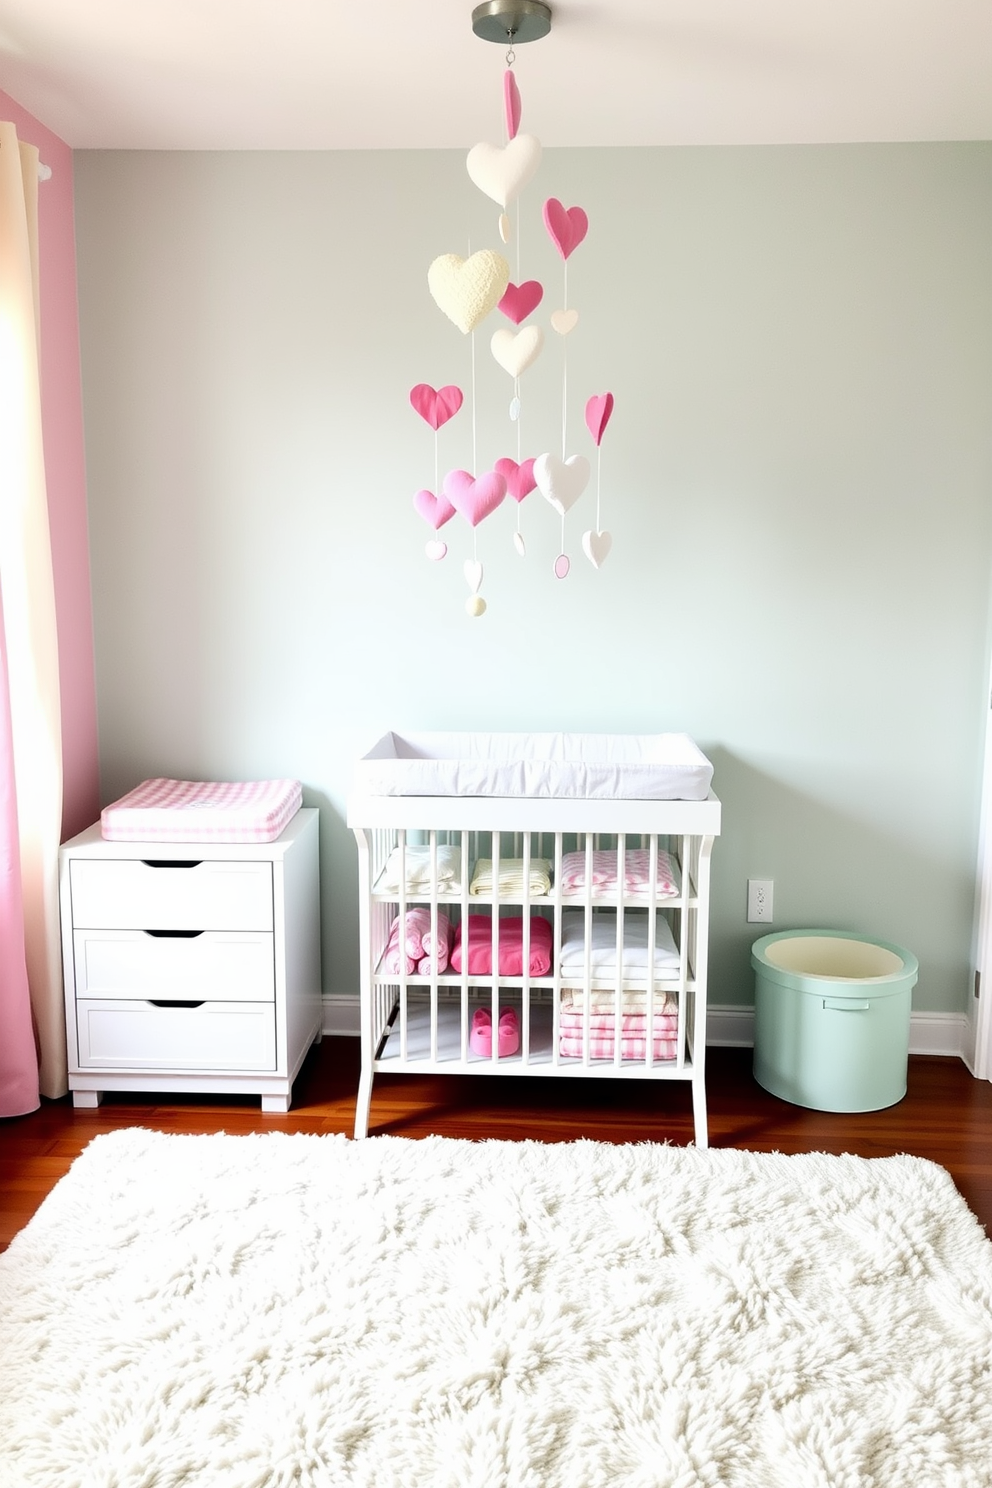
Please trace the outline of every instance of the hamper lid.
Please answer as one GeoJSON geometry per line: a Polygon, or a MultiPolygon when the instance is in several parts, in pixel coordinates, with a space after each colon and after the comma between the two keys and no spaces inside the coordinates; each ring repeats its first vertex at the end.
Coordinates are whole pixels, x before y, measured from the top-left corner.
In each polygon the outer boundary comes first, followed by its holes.
{"type": "Polygon", "coordinates": [[[298,780],[285,779],[231,782],[202,782],[157,778],[146,780],[101,812],[101,833],[106,840],[141,841],[256,843],[276,840],[302,804],[302,785],[298,780]]]}

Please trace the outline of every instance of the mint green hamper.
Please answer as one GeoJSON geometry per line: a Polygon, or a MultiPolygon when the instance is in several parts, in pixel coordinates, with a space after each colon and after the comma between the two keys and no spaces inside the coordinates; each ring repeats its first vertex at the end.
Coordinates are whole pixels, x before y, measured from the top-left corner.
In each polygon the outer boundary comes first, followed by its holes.
{"type": "Polygon", "coordinates": [[[856,1112],[882,1109],[898,1102],[906,1094],[912,988],[917,982],[918,962],[912,953],[896,945],[833,929],[783,931],[765,936],[753,943],[751,958],[755,974],[754,1078],[764,1089],[793,1104],[823,1111],[856,1112]]]}

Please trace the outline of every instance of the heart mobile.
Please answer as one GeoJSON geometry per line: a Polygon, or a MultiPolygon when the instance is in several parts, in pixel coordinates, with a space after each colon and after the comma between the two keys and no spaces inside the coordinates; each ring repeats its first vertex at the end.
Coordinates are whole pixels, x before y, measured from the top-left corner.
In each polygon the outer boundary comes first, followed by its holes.
{"type": "MultiPolygon", "coordinates": [[[[435,531],[424,551],[433,562],[445,558],[449,547],[437,534],[453,517],[460,516],[473,530],[473,555],[463,563],[470,594],[465,606],[469,616],[480,617],[488,607],[480,592],[485,571],[478,555],[476,528],[510,496],[518,506],[513,545],[520,558],[527,553],[520,522],[520,505],[533,490],[539,491],[561,518],[560,551],[553,564],[554,577],[565,580],[572,566],[566,550],[565,517],[590,484],[590,462],[584,454],[567,452],[566,389],[567,338],[579,323],[578,311],[568,306],[568,258],[587,236],[588,218],[581,206],[566,207],[553,196],[544,202],[542,217],[548,235],[563,264],[562,304],[550,313],[549,326],[562,341],[562,454],[546,451],[525,459],[522,454],[520,377],[544,349],[544,330],[530,318],[544,299],[544,285],[531,279],[511,282],[509,262],[501,252],[486,248],[467,255],[443,254],[429,265],[428,289],[439,309],[471,340],[473,376],[471,401],[473,470],[452,469],[440,480],[438,431],[461,410],[464,400],[461,389],[452,384],[436,389],[422,382],[410,391],[410,404],[434,431],[434,490],[420,489],[413,498],[416,511],[435,531]],[[496,309],[512,323],[494,330],[489,347],[494,360],[514,379],[509,418],[517,425],[516,457],[502,456],[486,471],[477,471],[475,424],[475,330],[496,309]]],[[[550,9],[534,0],[492,0],[473,11],[473,28],[483,39],[509,42],[502,88],[506,142],[502,147],[480,142],[467,153],[466,165],[471,182],[501,207],[497,230],[504,246],[511,240],[508,209],[537,171],[543,150],[535,136],[520,132],[521,100],[513,70],[513,42],[542,37],[550,27],[550,9]]],[[[601,527],[601,441],[614,407],[612,392],[589,396],[585,406],[585,423],[597,449],[596,522],[582,537],[583,552],[594,568],[600,568],[610,552],[613,537],[601,527]]]]}

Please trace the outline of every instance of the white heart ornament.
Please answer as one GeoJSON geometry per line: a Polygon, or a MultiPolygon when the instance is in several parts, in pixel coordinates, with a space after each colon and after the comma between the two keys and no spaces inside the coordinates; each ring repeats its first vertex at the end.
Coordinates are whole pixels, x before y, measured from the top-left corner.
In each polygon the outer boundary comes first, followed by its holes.
{"type": "Polygon", "coordinates": [[[504,244],[509,244],[510,239],[511,227],[509,218],[505,212],[500,215],[498,222],[498,228],[501,239],[504,244]]]}
{"type": "Polygon", "coordinates": [[[463,571],[468,585],[473,594],[478,593],[483,579],[483,568],[481,562],[470,560],[464,560],[463,571]]]}
{"type": "Polygon", "coordinates": [[[428,271],[428,285],[432,296],[439,307],[464,333],[470,332],[494,309],[505,292],[509,281],[510,268],[506,259],[493,250],[483,248],[464,260],[456,254],[441,255],[432,262],[428,271]]]}
{"type": "Polygon", "coordinates": [[[440,561],[447,555],[447,546],[444,541],[437,539],[431,539],[425,546],[425,553],[429,560],[436,561],[440,561]]]}
{"type": "Polygon", "coordinates": [[[597,570],[605,560],[610,551],[612,543],[611,534],[607,531],[590,531],[584,533],[582,539],[583,549],[587,557],[597,570]]]}
{"type": "Polygon", "coordinates": [[[545,453],[535,459],[533,473],[537,487],[554,508],[563,516],[580,497],[589,481],[590,469],[588,460],[582,455],[573,456],[563,461],[553,454],[545,453]]]}
{"type": "Polygon", "coordinates": [[[491,338],[491,350],[496,361],[512,376],[517,377],[537,358],[543,346],[543,333],[538,325],[529,325],[515,331],[507,327],[499,328],[491,338]]]}
{"type": "Polygon", "coordinates": [[[520,557],[524,557],[526,553],[526,547],[523,535],[519,530],[513,533],[513,542],[515,550],[520,557]]]}
{"type": "Polygon", "coordinates": [[[553,329],[561,336],[566,336],[573,330],[579,319],[578,311],[573,309],[567,310],[555,310],[550,317],[550,323],[553,329]]]}
{"type": "Polygon", "coordinates": [[[519,133],[502,148],[486,143],[478,143],[467,153],[466,164],[469,176],[476,186],[505,209],[534,174],[540,162],[542,149],[540,142],[532,135],[519,133]]]}

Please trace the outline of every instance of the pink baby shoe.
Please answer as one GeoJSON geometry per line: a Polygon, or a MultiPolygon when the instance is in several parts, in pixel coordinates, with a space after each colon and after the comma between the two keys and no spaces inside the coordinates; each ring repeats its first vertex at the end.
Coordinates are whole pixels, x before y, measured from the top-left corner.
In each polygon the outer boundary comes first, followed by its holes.
{"type": "MultiPolygon", "coordinates": [[[[471,1051],[485,1058],[492,1058],[492,1016],[488,1009],[480,1007],[474,1012],[469,1041],[471,1051]]],[[[504,1057],[516,1053],[520,1045],[519,1022],[515,1009],[507,1008],[500,1013],[498,1026],[497,1045],[498,1057],[504,1057]]]]}

